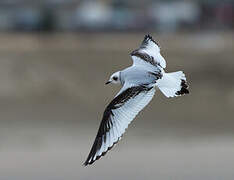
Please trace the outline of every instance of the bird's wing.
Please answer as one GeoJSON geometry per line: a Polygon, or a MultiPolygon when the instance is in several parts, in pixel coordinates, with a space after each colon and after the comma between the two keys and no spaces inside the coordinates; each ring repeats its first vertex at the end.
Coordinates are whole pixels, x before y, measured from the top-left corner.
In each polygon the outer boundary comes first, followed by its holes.
{"type": "Polygon", "coordinates": [[[166,66],[166,62],[165,60],[160,53],[160,48],[156,41],[149,35],[146,35],[144,38],[143,42],[141,44],[139,49],[135,50],[131,53],[131,56],[133,60],[133,65],[139,66],[156,66],[156,67],[160,66],[163,68],[167,67],[166,66]]]}
{"type": "Polygon", "coordinates": [[[105,109],[101,123],[96,137],[93,145],[87,159],[84,164],[85,166],[91,164],[102,156],[103,156],[118,142],[125,131],[129,124],[142,109],[150,102],[154,95],[155,91],[154,87],[147,87],[143,85],[139,86],[134,86],[126,88],[126,86],[123,87],[121,93],[118,94],[105,109]]]}

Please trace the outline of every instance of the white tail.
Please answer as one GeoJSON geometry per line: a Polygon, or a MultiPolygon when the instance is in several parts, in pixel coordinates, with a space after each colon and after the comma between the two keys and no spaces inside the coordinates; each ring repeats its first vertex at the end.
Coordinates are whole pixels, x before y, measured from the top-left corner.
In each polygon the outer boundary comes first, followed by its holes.
{"type": "Polygon", "coordinates": [[[157,80],[156,86],[157,86],[166,97],[172,97],[179,96],[184,94],[188,94],[189,93],[188,88],[188,84],[187,86],[185,74],[181,71],[176,71],[178,72],[167,73],[163,73],[163,75],[161,79],[157,80]]]}

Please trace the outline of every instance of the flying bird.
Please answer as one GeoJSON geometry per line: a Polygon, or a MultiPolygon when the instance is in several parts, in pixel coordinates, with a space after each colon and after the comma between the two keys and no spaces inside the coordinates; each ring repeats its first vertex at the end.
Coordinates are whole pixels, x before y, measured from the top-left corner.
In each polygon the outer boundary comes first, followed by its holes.
{"type": "Polygon", "coordinates": [[[129,124],[136,116],[152,99],[155,93],[156,89],[158,89],[167,97],[174,97],[183,95],[189,93],[185,75],[182,71],[167,73],[163,70],[166,68],[166,61],[160,53],[160,45],[149,35],[145,35],[144,39],[139,48],[130,53],[133,62],[132,66],[112,74],[106,84],[110,83],[123,85],[121,89],[105,109],[101,123],[97,134],[90,152],[84,164],[86,166],[93,163],[108,152],[121,138],[129,124]]]}

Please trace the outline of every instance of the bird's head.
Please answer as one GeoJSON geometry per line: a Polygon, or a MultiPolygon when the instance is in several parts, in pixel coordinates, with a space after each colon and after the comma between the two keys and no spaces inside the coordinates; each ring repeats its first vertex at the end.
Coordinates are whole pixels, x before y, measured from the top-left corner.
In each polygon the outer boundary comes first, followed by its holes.
{"type": "Polygon", "coordinates": [[[112,84],[117,84],[121,83],[120,78],[120,71],[113,73],[110,77],[110,79],[104,84],[114,83],[112,84]]]}

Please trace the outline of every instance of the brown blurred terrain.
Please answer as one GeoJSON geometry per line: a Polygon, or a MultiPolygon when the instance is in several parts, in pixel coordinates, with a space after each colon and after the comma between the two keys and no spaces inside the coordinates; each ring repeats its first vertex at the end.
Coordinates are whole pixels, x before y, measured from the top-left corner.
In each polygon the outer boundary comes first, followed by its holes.
{"type": "Polygon", "coordinates": [[[131,65],[130,52],[139,46],[144,34],[136,33],[83,33],[52,34],[40,33],[36,34],[4,33],[0,34],[0,109],[1,113],[0,124],[0,179],[5,180],[41,180],[80,179],[85,180],[94,179],[98,180],[113,179],[137,179],[184,180],[209,180],[234,180],[234,120],[233,116],[234,104],[234,60],[233,33],[215,32],[199,33],[155,34],[151,35],[160,43],[163,55],[167,61],[167,71],[183,70],[186,74],[190,87],[190,95],[167,100],[159,91],[152,102],[137,117],[129,127],[123,139],[107,155],[90,167],[83,167],[82,164],[90,149],[98,128],[105,107],[118,91],[120,87],[116,86],[105,86],[104,83],[112,73],[131,65]]]}

